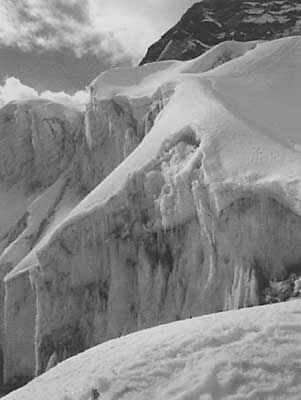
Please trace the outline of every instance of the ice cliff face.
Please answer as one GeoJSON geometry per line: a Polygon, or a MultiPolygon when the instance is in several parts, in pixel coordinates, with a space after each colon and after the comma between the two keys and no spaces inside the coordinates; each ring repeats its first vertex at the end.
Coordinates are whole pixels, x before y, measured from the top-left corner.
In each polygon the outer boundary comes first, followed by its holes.
{"type": "Polygon", "coordinates": [[[9,103],[0,110],[1,157],[0,166],[0,194],[1,202],[0,225],[1,229],[0,246],[0,264],[1,268],[0,303],[1,380],[6,384],[18,384],[35,375],[35,352],[34,347],[36,298],[34,288],[30,282],[28,270],[39,264],[36,254],[37,249],[46,242],[54,229],[79,202],[134,149],[147,131],[156,113],[156,107],[160,107],[160,97],[147,109],[150,115],[143,113],[144,108],[138,109],[131,107],[126,99],[102,100],[97,105],[91,103],[85,115],[71,108],[43,100],[39,100],[9,103]],[[18,277],[5,287],[3,280],[11,274],[18,277]],[[8,291],[14,294],[12,299],[8,291]]]}
{"type": "Polygon", "coordinates": [[[265,290],[271,281],[286,279],[292,273],[301,276],[301,228],[300,209],[301,143],[300,132],[301,38],[294,37],[261,44],[254,42],[224,42],[195,60],[154,63],[137,68],[117,69],[104,73],[90,84],[91,100],[84,115],[51,103],[11,104],[1,111],[3,141],[14,154],[21,154],[20,161],[1,163],[4,196],[12,193],[6,202],[9,211],[17,189],[25,188],[20,214],[11,211],[11,219],[1,222],[6,229],[2,241],[3,251],[0,261],[3,281],[2,290],[1,340],[3,355],[2,369],[5,385],[43,372],[64,359],[110,338],[160,323],[218,311],[265,303],[265,290]],[[28,146],[26,154],[20,150],[28,146]]]}
{"type": "Polygon", "coordinates": [[[253,40],[270,40],[285,36],[301,34],[300,20],[301,16],[301,7],[299,0],[204,0],[194,4],[182,17],[178,23],[164,34],[157,42],[150,46],[141,64],[170,59],[187,60],[199,56],[215,45],[226,40],[248,41],[253,40]]]}

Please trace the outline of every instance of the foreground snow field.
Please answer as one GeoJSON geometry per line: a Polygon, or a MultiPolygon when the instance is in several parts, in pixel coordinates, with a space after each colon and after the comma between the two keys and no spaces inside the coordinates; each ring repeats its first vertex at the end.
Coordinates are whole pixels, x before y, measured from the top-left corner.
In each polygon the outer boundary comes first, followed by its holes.
{"type": "Polygon", "coordinates": [[[94,399],[91,392],[98,393],[101,400],[152,400],[270,400],[301,400],[301,300],[290,301],[290,302],[214,314],[159,326],[104,343],[62,363],[22,388],[5,397],[4,400],[87,400],[94,399]]]}

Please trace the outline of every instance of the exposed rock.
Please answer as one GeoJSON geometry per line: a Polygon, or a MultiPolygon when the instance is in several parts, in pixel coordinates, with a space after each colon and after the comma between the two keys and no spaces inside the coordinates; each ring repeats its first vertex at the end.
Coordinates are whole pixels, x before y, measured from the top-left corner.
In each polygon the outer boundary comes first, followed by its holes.
{"type": "Polygon", "coordinates": [[[299,265],[297,269],[299,276],[295,273],[290,275],[289,278],[281,281],[273,281],[269,282],[264,292],[264,303],[273,303],[285,301],[294,298],[301,296],[300,285],[301,281],[300,276],[301,273],[299,265]]]}
{"type": "Polygon", "coordinates": [[[285,36],[297,35],[301,33],[300,21],[301,17],[301,9],[299,0],[204,0],[195,4],[185,13],[177,24],[166,32],[157,42],[150,46],[140,65],[156,61],[173,59],[182,60],[188,60],[199,56],[218,43],[229,40],[245,41],[258,40],[270,40],[285,36]]]}

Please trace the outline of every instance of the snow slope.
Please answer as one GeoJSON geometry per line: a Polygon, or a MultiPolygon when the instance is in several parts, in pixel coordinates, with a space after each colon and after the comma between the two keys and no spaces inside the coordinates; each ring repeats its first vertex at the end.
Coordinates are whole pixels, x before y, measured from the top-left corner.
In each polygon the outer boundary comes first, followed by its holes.
{"type": "Polygon", "coordinates": [[[264,43],[253,42],[247,43],[225,42],[196,59],[185,62],[163,62],[130,69],[117,69],[104,73],[91,83],[91,100],[84,117],[85,121],[72,165],[71,182],[79,191],[83,199],[51,229],[31,254],[14,261],[4,279],[5,297],[3,315],[4,381],[9,384],[21,377],[29,378],[45,371],[49,366],[109,339],[147,327],[203,314],[265,303],[267,288],[271,281],[289,280],[291,273],[301,277],[301,229],[300,206],[301,146],[299,106],[301,102],[301,37],[292,37],[264,43]],[[25,321],[29,321],[26,331],[21,332],[25,321]]]}
{"type": "MultiPolygon", "coordinates": [[[[255,42],[242,43],[236,42],[224,42],[198,58],[187,62],[166,62],[150,64],[136,69],[126,70],[125,81],[121,86],[115,83],[124,78],[123,69],[112,70],[103,74],[91,84],[96,99],[113,96],[142,97],[153,92],[160,85],[164,87],[168,84],[175,87],[172,101],[160,116],[150,135],[146,137],[143,143],[110,177],[109,184],[112,189],[120,186],[127,175],[138,169],[142,168],[156,158],[163,145],[187,125],[191,125],[202,142],[203,153],[208,152],[211,159],[204,163],[205,178],[213,185],[217,180],[222,187],[221,181],[253,188],[260,190],[261,186],[274,186],[272,190],[288,192],[291,182],[294,191],[299,189],[297,179],[300,173],[300,106],[301,95],[300,86],[301,45],[299,36],[294,38],[287,38],[259,44],[255,42]]],[[[99,205],[102,199],[102,192],[107,196],[111,195],[105,182],[80,205],[79,212],[83,212],[85,207],[89,208],[95,203],[99,205]]],[[[286,201],[294,201],[294,195],[284,197],[286,201]]]]}
{"type": "Polygon", "coordinates": [[[100,345],[66,361],[34,380],[23,388],[3,398],[7,400],[91,400],[97,398],[92,396],[92,390],[99,392],[99,399],[108,400],[126,399],[133,400],[219,400],[277,400],[299,400],[301,388],[301,328],[300,324],[301,300],[285,303],[220,313],[168,324],[135,333],[100,345]]]}

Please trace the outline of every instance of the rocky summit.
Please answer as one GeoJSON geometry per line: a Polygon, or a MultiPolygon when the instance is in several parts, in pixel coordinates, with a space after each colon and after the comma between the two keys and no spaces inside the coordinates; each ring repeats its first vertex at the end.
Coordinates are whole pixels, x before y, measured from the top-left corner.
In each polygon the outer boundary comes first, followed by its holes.
{"type": "Polygon", "coordinates": [[[140,65],[156,61],[175,59],[180,60],[187,60],[199,56],[218,43],[228,40],[248,41],[253,40],[270,40],[285,36],[301,34],[301,4],[299,0],[204,0],[193,5],[182,17],[178,23],[164,34],[157,42],[150,46],[140,65]]]}

